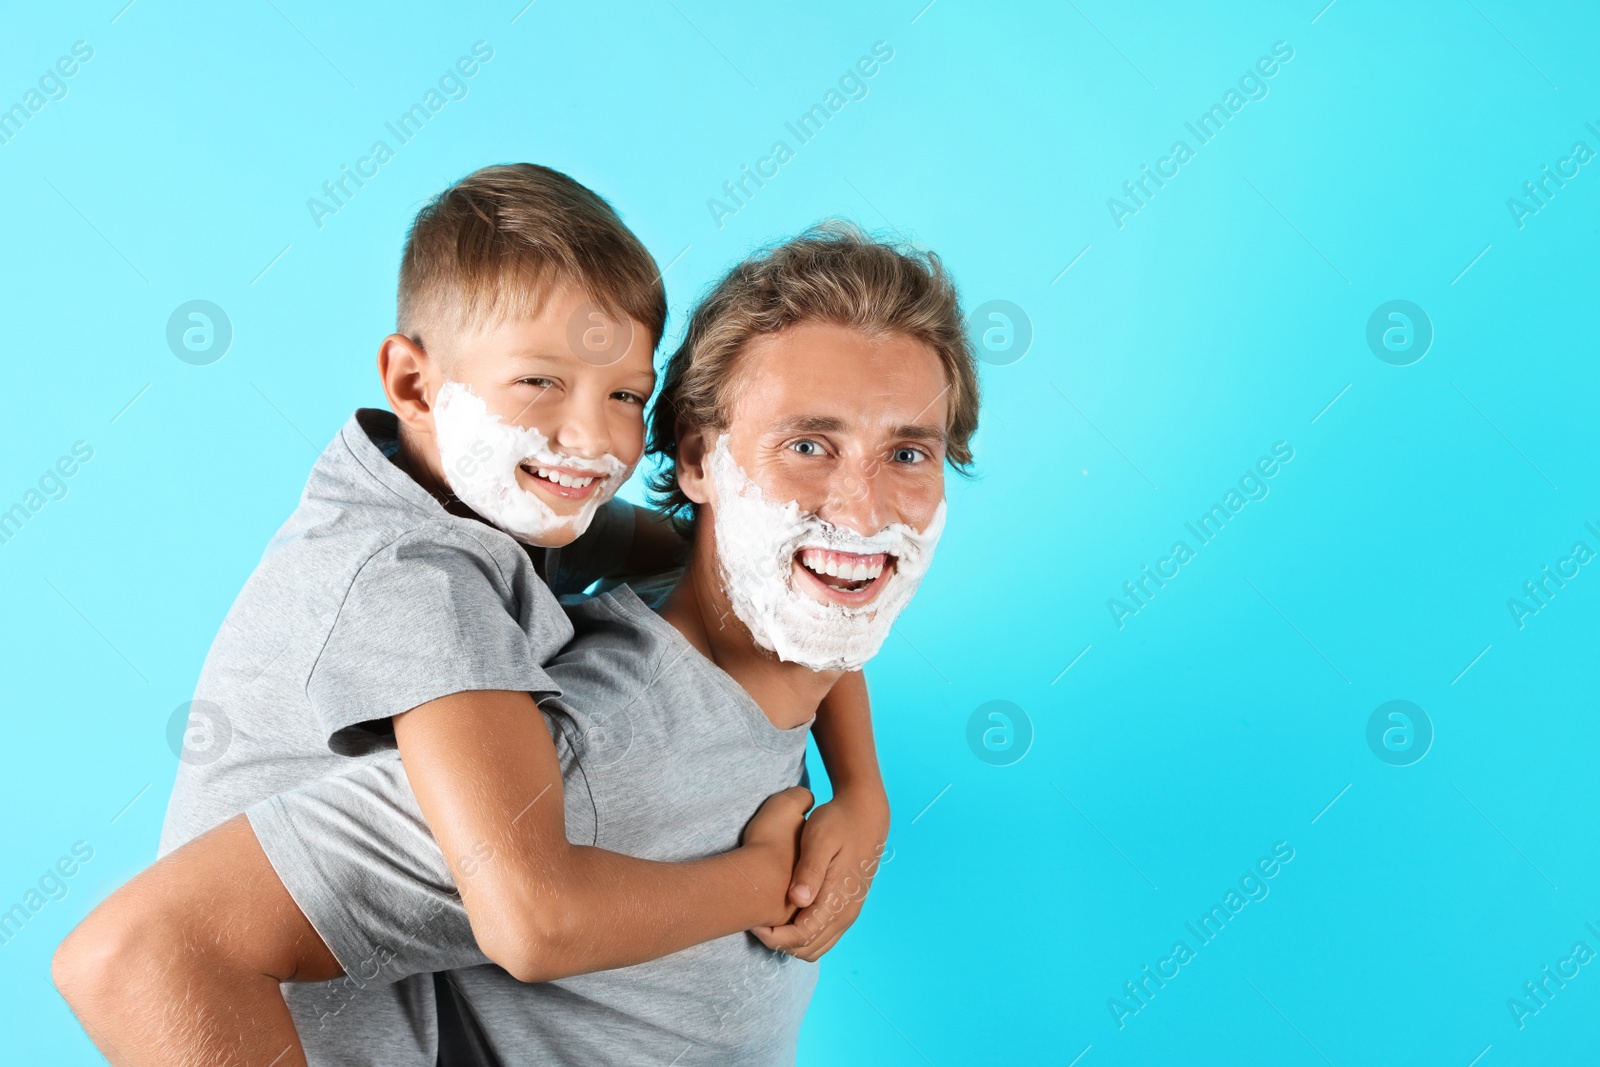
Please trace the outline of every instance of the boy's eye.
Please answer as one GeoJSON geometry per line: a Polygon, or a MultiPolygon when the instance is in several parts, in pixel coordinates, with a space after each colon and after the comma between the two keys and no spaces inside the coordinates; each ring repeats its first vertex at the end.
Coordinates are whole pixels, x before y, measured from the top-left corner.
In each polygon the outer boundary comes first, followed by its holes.
{"type": "Polygon", "coordinates": [[[620,400],[626,403],[643,406],[646,402],[645,397],[630,391],[619,391],[612,394],[612,398],[620,400]]]}
{"type": "Polygon", "coordinates": [[[554,387],[555,383],[552,379],[541,377],[531,377],[520,379],[518,384],[526,384],[542,389],[549,389],[554,387]]]}

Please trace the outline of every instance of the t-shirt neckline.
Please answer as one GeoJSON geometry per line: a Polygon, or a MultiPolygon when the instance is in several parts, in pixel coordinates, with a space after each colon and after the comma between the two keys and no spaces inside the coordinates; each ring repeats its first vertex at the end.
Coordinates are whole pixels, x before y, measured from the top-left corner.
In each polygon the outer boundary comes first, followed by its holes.
{"type": "Polygon", "coordinates": [[[385,433],[392,426],[398,441],[398,419],[393,413],[383,409],[363,408],[357,410],[341,432],[340,439],[356,461],[377,481],[407,503],[440,517],[452,517],[439,501],[386,454],[372,438],[373,432],[385,433]]]}
{"type": "Polygon", "coordinates": [[[691,644],[681,632],[642,600],[631,588],[624,584],[600,594],[595,599],[606,600],[613,609],[650,628],[675,647],[677,656],[692,655],[698,658],[717,682],[754,721],[757,737],[770,748],[780,747],[797,736],[804,737],[816,721],[816,711],[805,721],[788,728],[778,727],[749,693],[730,675],[691,644]]]}

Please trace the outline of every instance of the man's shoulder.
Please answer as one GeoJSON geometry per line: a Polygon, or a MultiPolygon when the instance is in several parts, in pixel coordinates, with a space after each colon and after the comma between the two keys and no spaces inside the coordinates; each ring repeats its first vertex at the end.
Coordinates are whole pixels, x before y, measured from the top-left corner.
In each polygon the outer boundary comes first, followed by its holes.
{"type": "Polygon", "coordinates": [[[624,649],[652,655],[666,645],[669,625],[626,586],[617,586],[591,595],[563,598],[563,607],[573,624],[575,634],[573,645],[579,647],[591,646],[624,649]]]}

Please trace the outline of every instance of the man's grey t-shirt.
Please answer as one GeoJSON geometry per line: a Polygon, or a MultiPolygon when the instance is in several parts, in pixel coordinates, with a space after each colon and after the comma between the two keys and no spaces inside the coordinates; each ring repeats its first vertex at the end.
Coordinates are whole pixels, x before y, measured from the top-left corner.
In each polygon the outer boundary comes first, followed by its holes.
{"type": "MultiPolygon", "coordinates": [[[[393,754],[392,716],[451,693],[478,690],[529,691],[538,699],[560,692],[542,667],[572,637],[571,624],[520,542],[482,522],[452,515],[389,457],[398,451],[398,426],[393,413],[365,408],[354,415],[318,459],[297,508],[271,542],[220,628],[202,670],[160,845],[162,855],[284,789],[393,754]]],[[[413,982],[368,992],[334,1016],[320,1010],[327,998],[311,987],[284,987],[314,1064],[402,1064],[412,1062],[362,1051],[365,1038],[411,1026],[427,1048],[414,1062],[432,1067],[432,982],[413,982]]],[[[621,505],[601,521],[549,571],[573,587],[595,576],[571,577],[585,565],[603,566],[625,552],[632,533],[631,505],[621,505]]]]}
{"type": "MultiPolygon", "coordinates": [[[[519,983],[480,953],[447,867],[417,808],[398,758],[360,767],[267,800],[248,812],[256,835],[293,897],[344,967],[365,989],[421,972],[444,971],[503,1064],[757,1065],[793,1063],[801,1020],[816,982],[816,965],[766,949],[751,933],[732,934],[644,964],[535,984],[519,983]]],[[[678,862],[723,853],[738,846],[745,825],[766,798],[800,779],[811,720],[787,730],[776,727],[746,692],[625,586],[568,608],[577,636],[546,668],[563,693],[540,704],[561,759],[568,840],[648,859],[678,862]]]]}

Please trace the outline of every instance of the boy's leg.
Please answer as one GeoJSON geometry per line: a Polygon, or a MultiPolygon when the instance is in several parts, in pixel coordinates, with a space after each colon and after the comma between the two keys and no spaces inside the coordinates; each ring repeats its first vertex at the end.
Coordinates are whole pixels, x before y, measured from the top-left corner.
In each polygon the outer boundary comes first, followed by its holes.
{"type": "Polygon", "coordinates": [[[320,981],[340,976],[341,968],[275,874],[246,819],[240,815],[163,858],[102,902],[63,942],[52,961],[55,982],[103,1053],[113,1064],[212,1067],[219,1064],[272,1064],[276,1067],[300,1067],[307,1062],[278,983],[291,980],[320,981]]]}

